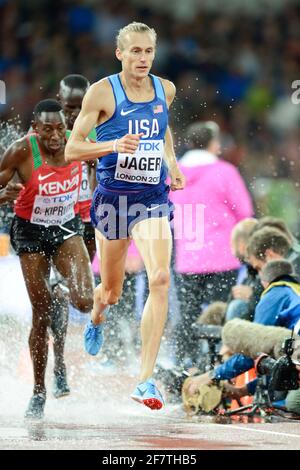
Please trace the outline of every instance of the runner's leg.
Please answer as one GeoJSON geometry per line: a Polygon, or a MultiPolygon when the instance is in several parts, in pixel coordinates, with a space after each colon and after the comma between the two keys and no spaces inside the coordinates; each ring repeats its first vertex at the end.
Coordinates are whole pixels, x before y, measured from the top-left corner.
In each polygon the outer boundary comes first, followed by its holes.
{"type": "Polygon", "coordinates": [[[88,312],[92,309],[93,295],[93,277],[88,253],[81,236],[76,235],[64,241],[57,250],[52,259],[54,264],[62,276],[67,280],[70,293],[70,301],[75,308],[84,313],[88,312]]]}
{"type": "Polygon", "coordinates": [[[34,393],[46,393],[45,382],[45,375],[48,353],[48,340],[47,327],[50,326],[52,311],[52,301],[48,282],[50,270],[50,260],[42,253],[24,253],[20,255],[20,260],[23,274],[32,307],[32,326],[29,338],[29,344],[31,356],[33,364],[34,380],[34,393]]]}
{"type": "Polygon", "coordinates": [[[101,284],[97,286],[94,292],[94,303],[91,317],[94,325],[104,322],[104,311],[108,305],[112,305],[118,302],[122,292],[125,273],[125,264],[128,248],[130,241],[129,239],[112,240],[108,240],[96,229],[96,237],[99,243],[100,251],[100,266],[101,284]]]}
{"type": "Polygon", "coordinates": [[[172,235],[167,217],[160,218],[149,218],[138,223],[132,230],[132,235],[144,262],[147,273],[149,285],[149,295],[144,308],[141,324],[142,350],[142,359],[140,379],[142,383],[152,376],[167,316],[168,308],[168,293],[170,278],[170,264],[172,245],[172,235]]]}
{"type": "Polygon", "coordinates": [[[61,283],[59,283],[52,288],[53,298],[53,308],[51,322],[51,329],[53,336],[54,366],[54,384],[53,393],[56,398],[67,395],[70,391],[69,387],[67,384],[67,377],[64,356],[64,349],[68,325],[69,309],[69,293],[67,288],[61,283]]]}

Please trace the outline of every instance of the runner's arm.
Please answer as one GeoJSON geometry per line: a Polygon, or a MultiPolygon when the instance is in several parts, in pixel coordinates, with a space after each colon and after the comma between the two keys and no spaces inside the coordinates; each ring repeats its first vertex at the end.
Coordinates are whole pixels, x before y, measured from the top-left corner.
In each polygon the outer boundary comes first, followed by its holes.
{"type": "Polygon", "coordinates": [[[15,201],[17,199],[20,192],[24,187],[21,183],[17,183],[10,181],[6,186],[5,188],[0,190],[0,205],[5,204],[9,202],[15,201]]]}
{"type": "MultiPolygon", "coordinates": [[[[171,172],[173,168],[177,168],[178,166],[174,149],[173,138],[169,126],[168,126],[165,137],[165,149],[164,158],[167,164],[170,171],[171,172]]],[[[170,107],[175,97],[176,91],[175,85],[170,81],[162,78],[162,81],[165,93],[167,106],[170,107]]]]}
{"type": "Polygon", "coordinates": [[[88,142],[86,139],[93,128],[98,122],[99,116],[102,110],[99,106],[99,103],[104,103],[107,98],[107,84],[104,82],[99,82],[92,85],[87,92],[82,103],[82,108],[76,120],[71,134],[66,146],[65,153],[65,158],[67,162],[93,160],[114,152],[120,152],[133,154],[136,150],[138,146],[140,135],[132,135],[128,134],[119,139],[97,143],[88,142]]]}
{"type": "Polygon", "coordinates": [[[28,152],[27,146],[24,146],[24,141],[17,141],[7,149],[0,161],[0,205],[14,200],[17,198],[18,194],[24,187],[21,183],[16,183],[11,181],[14,176],[18,170],[18,165],[26,156],[28,152]]]}
{"type": "Polygon", "coordinates": [[[165,136],[165,147],[164,158],[167,164],[170,171],[171,172],[173,168],[178,168],[178,165],[174,149],[173,139],[170,128],[168,127],[165,136]]]}
{"type": "MultiPolygon", "coordinates": [[[[168,127],[165,136],[165,146],[164,159],[168,166],[171,179],[171,189],[176,190],[183,189],[185,185],[185,178],[179,168],[174,149],[173,138],[169,126],[168,127]]],[[[176,89],[174,84],[168,80],[163,79],[162,81],[166,97],[167,106],[169,108],[173,101],[176,93],[176,89]]]]}
{"type": "Polygon", "coordinates": [[[169,169],[169,173],[171,178],[171,187],[172,191],[184,189],[185,185],[185,177],[179,168],[178,163],[176,159],[171,131],[168,126],[165,137],[165,147],[164,158],[167,163],[169,169]]]}
{"type": "MultiPolygon", "coordinates": [[[[170,127],[168,126],[165,137],[165,151],[164,158],[167,163],[170,172],[173,167],[178,167],[175,153],[174,148],[173,138],[171,132],[170,127]]],[[[165,91],[167,105],[169,109],[174,100],[176,92],[175,84],[168,80],[162,79],[162,83],[165,91]]]]}

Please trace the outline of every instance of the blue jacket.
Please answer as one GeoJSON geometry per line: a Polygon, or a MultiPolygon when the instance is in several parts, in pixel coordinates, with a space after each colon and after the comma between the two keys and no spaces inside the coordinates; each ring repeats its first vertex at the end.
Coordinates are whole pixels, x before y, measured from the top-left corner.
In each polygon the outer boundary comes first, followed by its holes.
{"type": "Polygon", "coordinates": [[[300,318],[300,286],[292,277],[286,276],[271,283],[267,289],[262,294],[261,299],[255,310],[254,322],[266,325],[281,326],[292,330],[300,318]]]}
{"type": "Polygon", "coordinates": [[[242,354],[235,354],[227,360],[222,364],[214,368],[213,378],[220,380],[228,380],[233,378],[241,374],[254,367],[254,360],[242,354]]]}

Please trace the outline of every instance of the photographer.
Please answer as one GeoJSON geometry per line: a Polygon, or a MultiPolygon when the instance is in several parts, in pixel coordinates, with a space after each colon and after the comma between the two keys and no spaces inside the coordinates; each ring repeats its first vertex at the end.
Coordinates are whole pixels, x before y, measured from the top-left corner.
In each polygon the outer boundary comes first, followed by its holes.
{"type": "MultiPolygon", "coordinates": [[[[287,260],[278,260],[267,263],[262,269],[260,275],[261,281],[265,289],[262,294],[261,299],[255,311],[254,321],[261,324],[268,325],[273,325],[284,326],[290,329],[295,328],[297,323],[300,319],[300,285],[294,274],[292,265],[287,260]]],[[[298,333],[299,327],[296,327],[296,333],[298,333]]]]}
{"type": "MultiPolygon", "coordinates": [[[[266,325],[281,325],[291,329],[295,328],[298,334],[300,319],[300,286],[293,274],[293,269],[290,263],[284,260],[278,260],[265,264],[260,274],[261,279],[265,288],[260,301],[256,308],[255,313],[254,322],[266,325]]],[[[244,343],[241,349],[233,348],[235,352],[242,352],[245,354],[236,354],[220,366],[216,367],[214,370],[193,378],[190,383],[188,393],[193,394],[201,385],[210,383],[212,379],[221,380],[226,380],[231,379],[244,372],[250,369],[254,366],[253,356],[247,355],[244,343]]],[[[244,331],[244,337],[239,330],[235,332],[235,336],[231,337],[234,345],[239,338],[245,341],[257,343],[257,335],[250,329],[244,331]]],[[[247,385],[247,394],[252,394],[255,390],[256,382],[247,385]]],[[[267,353],[267,346],[264,342],[260,350],[267,353]]],[[[228,328],[229,322],[225,326],[223,332],[228,328]]],[[[229,346],[228,341],[223,343],[229,346]]]]}
{"type": "MultiPolygon", "coordinates": [[[[260,274],[261,281],[265,289],[262,294],[261,299],[255,310],[254,322],[260,324],[277,326],[284,326],[292,330],[300,319],[300,286],[293,274],[293,267],[288,261],[282,260],[277,260],[266,263],[260,274]]],[[[230,379],[246,371],[253,367],[253,360],[247,357],[243,354],[239,354],[232,357],[221,366],[219,366],[220,370],[215,372],[217,379],[230,379]]],[[[249,340],[254,342],[255,336],[250,336],[249,340]]],[[[296,333],[298,333],[299,328],[297,326],[296,333]]],[[[202,383],[199,377],[199,383],[202,383]]]]}
{"type": "MultiPolygon", "coordinates": [[[[285,339],[290,336],[290,331],[285,328],[279,327],[261,325],[238,319],[235,319],[225,324],[222,332],[223,352],[227,349],[234,355],[221,365],[206,373],[199,376],[192,377],[187,390],[188,394],[193,395],[203,385],[211,384],[220,380],[229,380],[255,366],[255,361],[262,351],[278,360],[281,356],[282,344],[285,339]],[[242,350],[244,354],[240,354],[242,350]]],[[[245,395],[255,394],[256,380],[248,383],[245,387],[238,388],[226,383],[224,393],[232,398],[239,398],[245,395]]],[[[292,390],[288,394],[286,403],[288,410],[300,413],[300,390],[292,390]]],[[[293,365],[298,371],[300,376],[300,365],[293,365]]],[[[299,340],[300,336],[295,338],[299,340]]],[[[273,360],[274,365],[276,361],[273,360]]]]}

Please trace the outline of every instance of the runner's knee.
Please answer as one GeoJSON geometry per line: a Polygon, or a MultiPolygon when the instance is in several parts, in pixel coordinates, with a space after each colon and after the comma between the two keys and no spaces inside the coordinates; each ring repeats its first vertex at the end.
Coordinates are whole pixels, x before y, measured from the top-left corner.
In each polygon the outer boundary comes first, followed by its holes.
{"type": "Polygon", "coordinates": [[[52,301],[49,295],[44,294],[42,295],[36,295],[31,297],[32,315],[32,328],[36,331],[38,330],[42,332],[49,327],[51,323],[52,311],[52,301]]]}
{"type": "Polygon", "coordinates": [[[78,310],[83,313],[87,313],[91,311],[92,309],[93,303],[92,298],[91,296],[87,297],[83,296],[75,296],[71,298],[72,305],[78,310]]]}
{"type": "Polygon", "coordinates": [[[153,271],[150,275],[149,282],[149,289],[151,290],[159,288],[162,289],[166,289],[166,291],[169,287],[170,281],[170,272],[168,268],[157,268],[157,269],[153,271]]]}
{"type": "Polygon", "coordinates": [[[32,323],[32,329],[34,333],[34,334],[38,334],[43,336],[47,332],[47,328],[50,327],[51,323],[51,315],[47,311],[40,309],[39,310],[36,314],[33,310],[32,323]]]}
{"type": "Polygon", "coordinates": [[[87,313],[91,311],[93,306],[93,290],[92,286],[90,287],[85,286],[82,288],[75,288],[73,285],[70,290],[70,294],[71,300],[72,305],[81,312],[83,313],[87,313]]]}

